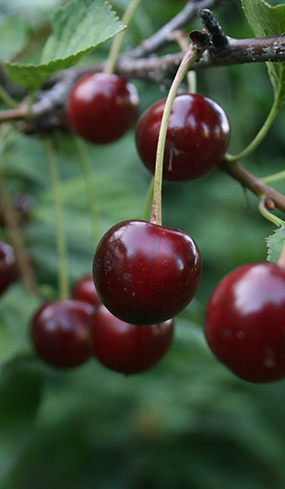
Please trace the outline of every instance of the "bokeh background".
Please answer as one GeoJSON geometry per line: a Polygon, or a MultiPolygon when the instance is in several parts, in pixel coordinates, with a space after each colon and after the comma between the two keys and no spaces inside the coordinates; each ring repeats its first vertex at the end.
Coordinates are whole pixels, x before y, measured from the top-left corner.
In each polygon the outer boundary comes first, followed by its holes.
{"type": "MultiPolygon", "coordinates": [[[[86,365],[69,372],[58,371],[44,364],[34,356],[29,339],[29,324],[40,301],[28,295],[19,283],[14,283],[0,300],[0,489],[221,489],[283,489],[285,485],[285,381],[264,385],[254,385],[239,380],[213,357],[203,337],[203,318],[208,299],[221,278],[238,265],[253,261],[266,260],[266,237],[274,232],[274,226],[258,214],[257,199],[226,174],[218,169],[202,179],[181,184],[165,183],[163,190],[163,222],[165,226],[180,228],[191,235],[199,246],[203,260],[203,278],[195,299],[176,320],[175,338],[170,352],[157,367],[144,374],[128,377],[109,371],[92,358],[86,365]]],[[[10,195],[23,192],[33,195],[37,202],[23,231],[44,296],[53,298],[57,293],[58,255],[56,247],[53,196],[43,140],[35,136],[16,135],[8,148],[1,152],[1,172],[10,195]]],[[[98,237],[117,221],[141,217],[151,176],[142,165],[136,153],[133,130],[119,141],[107,146],[87,146],[92,163],[99,215],[98,237]]],[[[265,64],[252,64],[199,71],[197,77],[198,91],[216,100],[227,112],[232,128],[231,154],[239,152],[251,141],[265,119],[273,101],[273,95],[265,64]]],[[[73,137],[56,133],[55,138],[64,207],[70,278],[72,284],[91,271],[94,250],[89,209],[85,186],[73,137]]],[[[21,51],[22,59],[35,59],[49,31],[48,19],[60,2],[56,0],[0,0],[0,62],[11,59],[21,51]],[[28,42],[28,51],[22,51],[28,42]]],[[[157,30],[184,6],[184,0],[144,0],[128,30],[125,40],[125,49],[134,46],[157,30]]],[[[284,169],[284,109],[280,110],[266,139],[243,163],[249,170],[262,177],[284,169]]],[[[215,13],[226,34],[238,38],[253,37],[238,0],[224,1],[215,13]]],[[[167,94],[168,84],[159,85],[133,80],[139,90],[141,101],[140,112],[167,94]]],[[[106,57],[111,43],[107,43],[80,62],[90,64],[106,57]]],[[[110,2],[120,17],[128,1],[115,0],[110,2]]],[[[189,30],[202,27],[198,18],[189,26],[189,30]]],[[[284,193],[285,184],[281,181],[274,187],[284,193]]],[[[173,52],[177,47],[167,46],[162,52],[173,52]]],[[[6,230],[2,228],[0,236],[9,240],[6,230]]]]}

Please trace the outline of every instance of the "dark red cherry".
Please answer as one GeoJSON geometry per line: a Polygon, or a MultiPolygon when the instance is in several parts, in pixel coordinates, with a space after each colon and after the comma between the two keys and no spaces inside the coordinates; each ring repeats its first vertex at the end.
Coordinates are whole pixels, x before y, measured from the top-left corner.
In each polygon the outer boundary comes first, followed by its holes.
{"type": "Polygon", "coordinates": [[[201,275],[201,260],[199,251],[193,239],[180,230],[167,228],[144,221],[132,220],[119,223],[110,229],[102,238],[95,253],[93,267],[93,273],[95,285],[103,303],[115,316],[128,323],[138,325],[149,325],[161,323],[174,317],[187,306],[193,297],[199,284],[201,275]]]}
{"type": "Polygon", "coordinates": [[[75,132],[87,140],[93,143],[102,144],[110,143],[122,137],[134,122],[136,118],[139,101],[138,93],[134,85],[114,74],[96,73],[95,74],[87,75],[79,79],[72,89],[67,100],[66,110],[68,122],[75,132]]]}
{"type": "Polygon", "coordinates": [[[73,296],[75,300],[86,302],[96,307],[102,303],[94,284],[93,275],[86,275],[79,280],[75,285],[73,293],[73,296]]]}
{"type": "Polygon", "coordinates": [[[91,316],[94,311],[94,307],[87,303],[74,300],[59,300],[46,303],[37,311],[32,321],[31,330],[31,336],[32,342],[39,356],[49,364],[56,367],[63,368],[70,368],[78,366],[87,361],[91,355],[89,339],[89,325],[91,316]]]}
{"type": "Polygon", "coordinates": [[[246,381],[260,383],[274,381],[285,377],[285,269],[274,264],[266,262],[249,264],[239,267],[226,276],[218,285],[211,296],[206,312],[205,323],[205,335],[211,349],[218,359],[238,376],[246,381]]]}
{"type": "Polygon", "coordinates": [[[13,248],[7,242],[0,241],[0,295],[3,294],[14,279],[16,275],[16,271],[15,256],[13,248]]]}
{"type": "Polygon", "coordinates": [[[172,319],[160,324],[145,326],[139,326],[126,323],[115,317],[105,306],[101,305],[96,310],[92,318],[91,327],[91,345],[94,356],[105,366],[110,369],[127,375],[141,373],[151,368],[159,362],[169,349],[173,338],[174,323],[172,319]]]}
{"type": "MultiPolygon", "coordinates": [[[[230,141],[230,125],[224,110],[214,101],[200,94],[185,93],[177,96],[174,101],[168,125],[164,155],[163,176],[164,180],[179,181],[185,181],[192,180],[207,174],[222,162],[230,141]]],[[[156,152],[161,121],[165,103],[165,98],[151,106],[143,113],[138,122],[136,130],[136,143],[138,152],[145,166],[153,173],[155,168],[156,152]]]]}

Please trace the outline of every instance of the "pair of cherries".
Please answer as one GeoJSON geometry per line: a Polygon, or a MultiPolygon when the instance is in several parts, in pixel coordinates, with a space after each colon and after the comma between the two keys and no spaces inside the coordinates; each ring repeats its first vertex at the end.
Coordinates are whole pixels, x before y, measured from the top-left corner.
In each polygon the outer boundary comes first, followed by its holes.
{"type": "Polygon", "coordinates": [[[170,320],[162,323],[145,327],[126,323],[115,317],[102,303],[96,291],[92,276],[85,276],[77,283],[74,290],[74,298],[70,300],[48,302],[41,306],[34,316],[31,326],[31,334],[32,342],[39,356],[49,364],[55,367],[66,369],[76,367],[86,362],[92,355],[107,368],[127,375],[140,373],[149,369],[158,363],[169,349],[172,342],[174,329],[174,322],[170,320]]]}
{"type": "MultiPolygon", "coordinates": [[[[164,155],[163,179],[174,181],[186,181],[195,179],[207,174],[222,162],[230,141],[230,124],[224,111],[216,102],[200,94],[183,93],[175,98],[169,120],[164,155]]],[[[124,135],[136,120],[139,101],[139,97],[135,86],[115,74],[96,73],[80,78],[70,92],[66,106],[67,119],[70,127],[87,141],[98,144],[105,144],[115,141],[124,135]]],[[[136,132],[136,143],[138,152],[145,166],[154,174],[155,169],[156,151],[162,116],[166,100],[162,99],[150,107],[144,112],[137,123],[136,132]]]]}

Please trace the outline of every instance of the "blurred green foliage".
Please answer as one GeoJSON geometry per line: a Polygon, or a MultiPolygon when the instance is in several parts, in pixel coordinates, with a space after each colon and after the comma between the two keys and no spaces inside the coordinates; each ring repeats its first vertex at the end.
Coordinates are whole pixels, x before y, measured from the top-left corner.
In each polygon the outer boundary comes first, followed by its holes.
{"type": "MultiPolygon", "coordinates": [[[[0,301],[0,357],[2,366],[0,381],[0,489],[174,489],[182,487],[188,489],[283,489],[285,485],[285,381],[267,385],[251,385],[236,378],[211,355],[203,337],[203,314],[210,295],[218,281],[233,268],[246,262],[266,259],[265,237],[273,233],[273,225],[260,216],[257,209],[257,200],[222,171],[217,170],[202,179],[182,184],[165,183],[163,191],[163,225],[179,228],[191,235],[199,246],[203,260],[203,278],[196,297],[176,321],[175,340],[170,352],[156,368],[142,375],[127,377],[106,370],[93,359],[87,365],[70,372],[57,371],[43,364],[34,357],[29,340],[29,323],[40,301],[29,296],[19,283],[12,285],[0,301]]],[[[57,295],[58,259],[55,231],[53,197],[43,140],[34,136],[15,135],[9,147],[2,154],[1,163],[10,195],[20,191],[34,194],[38,202],[23,231],[43,293],[50,298],[57,295]]],[[[151,177],[138,159],[132,130],[122,140],[107,146],[87,146],[92,164],[99,211],[98,234],[102,234],[112,225],[121,220],[141,217],[151,177]]],[[[273,96],[265,65],[253,64],[199,71],[197,77],[198,91],[211,97],[225,108],[232,126],[231,153],[239,152],[249,143],[263,123],[272,104],[273,96]]],[[[88,200],[74,141],[69,135],[57,134],[55,139],[64,207],[70,277],[72,285],[84,274],[90,273],[94,249],[88,200]]],[[[59,2],[30,0],[9,2],[1,0],[0,7],[1,60],[11,59],[32,36],[40,41],[33,46],[38,50],[45,40],[35,34],[59,2]]],[[[169,20],[185,3],[181,0],[144,0],[126,36],[125,48],[135,45],[169,20]]],[[[284,169],[284,144],[285,119],[281,110],[264,142],[243,164],[260,177],[284,169]]],[[[233,0],[222,5],[215,13],[226,34],[240,38],[252,36],[238,0],[233,0]]],[[[148,83],[134,81],[140,93],[142,111],[153,102],[165,96],[167,88],[148,83]]],[[[81,62],[95,62],[105,57],[111,44],[107,43],[81,62]]],[[[128,1],[124,0],[110,2],[120,16],[128,1]]],[[[275,185],[279,191],[285,192],[284,181],[275,185]]],[[[8,239],[6,231],[2,230],[2,238],[8,239]]],[[[192,26],[201,26],[196,19],[192,26]]]]}

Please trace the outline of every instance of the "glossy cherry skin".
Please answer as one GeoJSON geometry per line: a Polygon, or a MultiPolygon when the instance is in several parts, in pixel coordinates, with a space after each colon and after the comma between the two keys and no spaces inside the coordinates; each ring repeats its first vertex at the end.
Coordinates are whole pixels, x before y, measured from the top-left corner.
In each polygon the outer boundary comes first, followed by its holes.
{"type": "MultiPolygon", "coordinates": [[[[163,179],[173,181],[185,181],[192,180],[207,174],[222,162],[230,141],[230,125],[224,110],[214,101],[200,94],[185,93],[177,96],[174,101],[168,125],[164,156],[163,179]]],[[[155,169],[156,152],[159,133],[165,102],[165,98],[150,107],[142,114],[137,124],[136,133],[136,146],[141,159],[145,166],[153,173],[155,169]]]]}
{"type": "Polygon", "coordinates": [[[66,111],[68,123],[74,131],[85,139],[93,143],[100,144],[104,144],[112,142],[123,136],[132,125],[136,119],[139,100],[138,93],[134,85],[114,74],[96,73],[95,74],[87,75],[79,79],[72,89],[67,100],[66,111]]]}
{"type": "Polygon", "coordinates": [[[103,237],[98,246],[94,257],[93,268],[94,282],[100,297],[105,306],[118,318],[128,323],[138,325],[149,325],[161,323],[174,317],[187,306],[193,297],[199,285],[201,274],[201,258],[198,248],[193,239],[180,230],[167,228],[144,221],[131,220],[122,222],[112,227],[103,237]]]}
{"type": "Polygon", "coordinates": [[[285,377],[285,269],[271,263],[250,263],[234,270],[221,281],[213,292],[207,307],[205,319],[205,333],[209,346],[218,359],[242,379],[251,382],[261,383],[274,381],[285,377]]]}
{"type": "Polygon", "coordinates": [[[159,362],[169,349],[173,338],[174,324],[173,320],[169,320],[163,323],[149,326],[139,326],[126,323],[117,318],[103,305],[97,308],[92,318],[90,334],[91,338],[91,348],[95,357],[106,367],[114,371],[128,375],[141,373],[151,368],[159,362]]]}
{"type": "Polygon", "coordinates": [[[88,360],[91,355],[89,339],[89,325],[90,319],[94,311],[94,307],[87,303],[74,300],[60,300],[48,302],[42,305],[33,318],[31,326],[31,338],[35,349],[40,357],[51,366],[67,369],[79,366],[88,360]]]}
{"type": "Polygon", "coordinates": [[[6,242],[0,241],[0,295],[3,294],[14,279],[16,275],[16,269],[15,256],[13,248],[6,242]]]}
{"type": "Polygon", "coordinates": [[[86,275],[79,280],[75,285],[73,293],[73,296],[75,300],[86,302],[96,307],[102,304],[101,300],[95,287],[93,277],[92,275],[86,275]]]}

